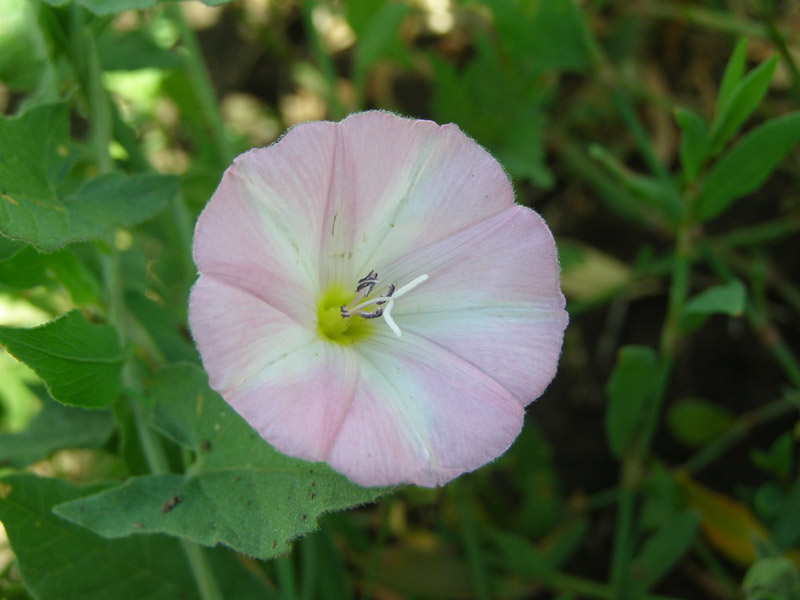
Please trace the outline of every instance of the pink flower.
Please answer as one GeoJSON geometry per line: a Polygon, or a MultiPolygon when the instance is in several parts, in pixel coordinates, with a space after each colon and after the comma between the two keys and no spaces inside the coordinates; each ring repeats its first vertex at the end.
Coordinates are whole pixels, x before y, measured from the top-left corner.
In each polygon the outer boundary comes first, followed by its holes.
{"type": "Polygon", "coordinates": [[[412,483],[427,486],[441,485],[496,458],[507,449],[521,430],[525,406],[539,396],[554,376],[567,321],[553,236],[534,211],[514,204],[512,188],[499,163],[455,126],[402,118],[385,112],[364,112],[340,121],[299,124],[271,147],[249,151],[235,160],[197,222],[193,253],[200,275],[190,295],[190,324],[212,386],[271,445],[289,455],[326,463],[364,486],[412,483]]]}

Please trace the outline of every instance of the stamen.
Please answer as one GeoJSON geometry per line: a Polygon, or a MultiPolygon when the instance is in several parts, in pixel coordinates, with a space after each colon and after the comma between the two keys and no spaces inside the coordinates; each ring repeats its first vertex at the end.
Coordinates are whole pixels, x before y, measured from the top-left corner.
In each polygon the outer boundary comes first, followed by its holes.
{"type": "Polygon", "coordinates": [[[348,304],[340,307],[340,311],[343,318],[347,318],[355,314],[367,319],[377,318],[383,316],[387,324],[397,337],[402,337],[402,332],[392,317],[391,313],[395,300],[407,293],[429,278],[428,274],[421,275],[397,290],[395,284],[390,284],[386,294],[372,299],[366,299],[378,281],[378,274],[373,269],[367,276],[359,280],[356,289],[356,297],[348,304]],[[372,312],[366,312],[361,309],[374,305],[378,307],[372,312]]]}

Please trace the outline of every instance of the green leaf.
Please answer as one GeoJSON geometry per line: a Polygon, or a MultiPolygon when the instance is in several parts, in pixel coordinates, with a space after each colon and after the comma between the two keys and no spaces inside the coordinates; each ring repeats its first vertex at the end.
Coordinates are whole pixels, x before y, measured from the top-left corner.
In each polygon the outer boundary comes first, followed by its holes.
{"type": "Polygon", "coordinates": [[[788,152],[800,142],[800,111],[770,120],[747,134],[715,164],[704,181],[696,200],[695,208],[698,218],[706,222],[722,213],[737,199],[759,188],[788,152]]]}
{"type": "Polygon", "coordinates": [[[122,540],[106,540],[53,514],[52,506],[98,491],[101,486],[80,488],[62,480],[40,478],[27,474],[5,476],[0,484],[0,516],[17,560],[19,571],[25,583],[38,600],[172,600],[176,598],[199,599],[177,540],[158,536],[137,536],[122,540]]]}
{"type": "Polygon", "coordinates": [[[715,114],[720,115],[728,104],[734,90],[739,84],[743,78],[746,64],[746,60],[747,40],[743,38],[737,42],[725,69],[718,93],[715,114]]]}
{"type": "Polygon", "coordinates": [[[165,49],[159,46],[140,30],[120,32],[108,27],[99,36],[97,40],[97,53],[102,62],[101,66],[104,71],[133,70],[149,68],[155,68],[165,70],[177,69],[183,67],[186,61],[182,55],[174,51],[165,49]]]}
{"type": "MultiPolygon", "coordinates": [[[[777,548],[782,551],[796,545],[800,539],[800,477],[797,477],[786,495],[782,505],[775,515],[772,529],[774,536],[774,541],[777,548]]],[[[790,443],[788,451],[793,454],[795,450],[790,443]]],[[[785,463],[791,466],[791,457],[785,463]]],[[[791,432],[786,434],[791,438],[791,432]]]]}
{"type": "Polygon", "coordinates": [[[47,44],[38,25],[36,4],[27,0],[4,0],[0,5],[0,77],[0,81],[13,90],[32,90],[41,78],[42,72],[46,67],[48,58],[47,44]]]}
{"type": "Polygon", "coordinates": [[[800,579],[796,568],[790,560],[784,557],[771,557],[758,560],[748,570],[744,577],[742,585],[746,600],[800,600],[800,579]]]}
{"type": "Polygon", "coordinates": [[[501,60],[497,46],[479,35],[475,42],[475,56],[466,67],[460,70],[432,55],[431,60],[434,67],[434,94],[432,106],[436,119],[440,122],[453,122],[490,150],[512,176],[529,179],[541,187],[550,187],[553,183],[553,177],[545,162],[544,133],[546,121],[544,108],[549,98],[549,89],[537,75],[521,71],[513,62],[501,60]]]}
{"type": "Polygon", "coordinates": [[[638,432],[650,427],[653,415],[649,409],[656,401],[661,391],[663,368],[656,354],[651,348],[640,346],[625,346],[620,350],[617,361],[606,388],[608,399],[608,405],[605,416],[606,436],[614,456],[621,457],[638,432]]]}
{"type": "Polygon", "coordinates": [[[114,419],[108,411],[88,410],[65,406],[51,400],[44,400],[43,407],[23,431],[0,434],[0,465],[21,468],[48,457],[56,450],[67,448],[98,448],[105,444],[115,428],[114,419]]]}
{"type": "Polygon", "coordinates": [[[731,316],[741,316],[745,308],[746,292],[744,285],[738,280],[732,280],[726,284],[714,286],[703,291],[687,301],[684,307],[684,312],[688,314],[725,314],[731,316]]]}
{"type": "Polygon", "coordinates": [[[687,398],[674,403],[669,408],[666,419],[667,425],[672,435],[683,444],[690,447],[698,447],[712,440],[730,428],[735,420],[729,411],[705,400],[687,398]]]}
{"type": "Polygon", "coordinates": [[[773,56],[751,71],[733,90],[728,101],[724,104],[720,113],[716,115],[712,125],[710,134],[711,154],[718,153],[759,105],[766,94],[777,62],[777,56],[773,56]]]}
{"type": "MultiPolygon", "coordinates": [[[[100,15],[108,15],[128,10],[143,9],[152,8],[163,0],[74,0],[79,4],[83,6],[95,14],[100,15]]],[[[233,0],[202,0],[206,5],[213,6],[217,6],[231,2],[233,0]]],[[[61,6],[69,0],[43,0],[52,6],[61,6]]]]}
{"type": "Polygon", "coordinates": [[[32,246],[23,246],[19,251],[4,260],[0,259],[0,285],[17,290],[24,290],[40,285],[47,285],[57,281],[66,287],[74,303],[79,305],[97,302],[100,291],[97,282],[86,268],[73,253],[66,249],[47,254],[38,252],[32,246]]]}
{"type": "Polygon", "coordinates": [[[209,547],[221,543],[250,556],[266,559],[287,552],[292,540],[318,528],[317,520],[323,513],[347,508],[376,500],[386,489],[359,487],[321,463],[311,463],[283,455],[268,445],[215,393],[208,388],[204,371],[189,364],[164,368],[158,374],[150,392],[155,404],[154,421],[158,427],[177,442],[195,451],[197,460],[186,475],[168,474],[132,478],[124,484],[84,499],[58,506],[57,513],[106,537],[123,537],[136,533],[158,532],[184,537],[209,547]]]}
{"type": "Polygon", "coordinates": [[[36,107],[16,118],[0,117],[0,232],[8,237],[28,242],[43,251],[51,251],[71,242],[102,238],[118,226],[131,226],[150,218],[162,210],[178,191],[178,179],[171,176],[144,174],[129,176],[113,173],[89,181],[77,189],[63,180],[71,158],[68,143],[68,108],[66,104],[50,104],[36,107]]]}
{"type": "Polygon", "coordinates": [[[581,71],[589,66],[591,58],[591,37],[582,12],[573,0],[483,0],[491,8],[499,37],[507,47],[514,60],[536,71],[551,70],[581,71]]]}
{"type": "Polygon", "coordinates": [[[795,451],[795,445],[793,436],[791,432],[785,432],[773,441],[767,453],[755,448],[750,451],[750,459],[757,466],[781,479],[787,478],[792,467],[795,451]]]}
{"type": "Polygon", "coordinates": [[[709,152],[709,140],[707,128],[703,119],[695,112],[679,107],[675,112],[675,119],[681,131],[681,138],[679,154],[685,178],[690,182],[696,179],[700,169],[709,152]]]}
{"type": "Polygon", "coordinates": [[[598,161],[622,183],[624,187],[648,205],[657,209],[666,220],[676,223],[679,219],[681,207],[674,190],[670,183],[660,179],[634,172],[622,163],[602,146],[595,144],[589,148],[590,156],[598,161]]]}
{"type": "Polygon", "coordinates": [[[353,65],[353,80],[363,85],[365,75],[372,65],[382,56],[391,55],[401,58],[406,58],[408,51],[398,36],[399,25],[410,9],[409,5],[401,3],[387,3],[382,0],[378,1],[370,0],[356,0],[346,3],[347,19],[355,31],[358,42],[355,46],[355,51],[353,65]]]}
{"type": "Polygon", "coordinates": [[[125,356],[119,345],[115,329],[107,325],[96,325],[86,322],[78,311],[74,311],[35,329],[0,327],[0,342],[11,354],[34,370],[45,383],[52,397],[62,403],[90,408],[107,407],[117,398],[120,385],[120,374],[125,356]]]}
{"type": "Polygon", "coordinates": [[[648,589],[655,585],[670,571],[681,556],[686,552],[696,535],[699,522],[699,517],[693,511],[687,510],[675,514],[670,518],[653,534],[649,537],[633,562],[632,569],[637,585],[644,589],[648,589]]]}

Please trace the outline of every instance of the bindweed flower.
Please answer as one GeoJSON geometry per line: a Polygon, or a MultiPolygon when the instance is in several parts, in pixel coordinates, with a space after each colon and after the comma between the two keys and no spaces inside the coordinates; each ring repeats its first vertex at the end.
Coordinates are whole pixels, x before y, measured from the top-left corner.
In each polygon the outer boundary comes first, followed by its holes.
{"type": "Polygon", "coordinates": [[[193,254],[200,273],[190,297],[190,324],[212,387],[271,445],[289,455],[326,463],[364,486],[410,483],[434,487],[487,463],[506,451],[521,429],[525,406],[539,396],[554,376],[567,321],[554,242],[548,227],[534,211],[514,204],[512,186],[498,162],[454,125],[442,126],[378,111],[355,114],[338,123],[315,122],[298,125],[272,146],[247,152],[235,160],[197,222],[193,254]]]}

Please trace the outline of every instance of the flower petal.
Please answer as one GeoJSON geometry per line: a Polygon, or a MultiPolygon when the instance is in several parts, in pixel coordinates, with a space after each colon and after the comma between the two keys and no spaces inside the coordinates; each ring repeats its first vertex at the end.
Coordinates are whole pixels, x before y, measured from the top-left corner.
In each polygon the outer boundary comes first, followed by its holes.
{"type": "Polygon", "coordinates": [[[230,402],[228,393],[259,377],[264,370],[280,362],[315,341],[317,336],[288,315],[238,287],[209,275],[202,275],[191,290],[189,308],[189,323],[212,388],[218,391],[230,402]]]}
{"type": "Polygon", "coordinates": [[[323,285],[363,276],[378,264],[386,263],[400,253],[406,253],[449,236],[462,229],[504,211],[513,204],[513,192],[507,177],[497,161],[454,125],[439,126],[429,121],[412,121],[386,112],[372,111],[351,116],[338,124],[334,172],[324,228],[323,259],[334,262],[330,272],[322,273],[323,285]]]}
{"type": "Polygon", "coordinates": [[[348,413],[354,396],[359,373],[358,362],[350,348],[318,340],[292,354],[284,360],[265,369],[247,384],[224,395],[227,402],[265,439],[277,449],[286,454],[314,461],[324,460],[348,413]]]}
{"type": "Polygon", "coordinates": [[[435,341],[481,369],[515,394],[525,406],[541,394],[554,376],[568,316],[564,309],[565,301],[559,287],[559,272],[554,242],[548,228],[537,214],[524,207],[516,206],[503,213],[399,259],[385,268],[386,281],[401,285],[421,273],[427,273],[429,278],[394,304],[393,317],[400,328],[435,341]]]}
{"type": "Polygon", "coordinates": [[[358,376],[358,366],[355,353],[345,346],[325,342],[282,312],[226,282],[204,275],[193,288],[190,300],[190,323],[212,387],[265,439],[281,452],[310,460],[323,460],[349,408],[358,376]]]}
{"type": "Polygon", "coordinates": [[[230,282],[297,318],[313,319],[316,309],[312,301],[319,291],[318,278],[321,232],[333,164],[336,130],[334,123],[305,123],[289,131],[278,143],[266,148],[252,150],[238,157],[227,171],[213,197],[200,216],[195,230],[194,257],[199,271],[230,282]]]}
{"type": "Polygon", "coordinates": [[[474,366],[433,343],[411,334],[401,340],[386,338],[370,339],[361,351],[361,374],[351,406],[327,458],[329,464],[356,482],[366,486],[389,485],[404,482],[428,486],[442,485],[461,474],[475,469],[503,453],[517,436],[523,421],[524,409],[510,392],[474,366]]]}

